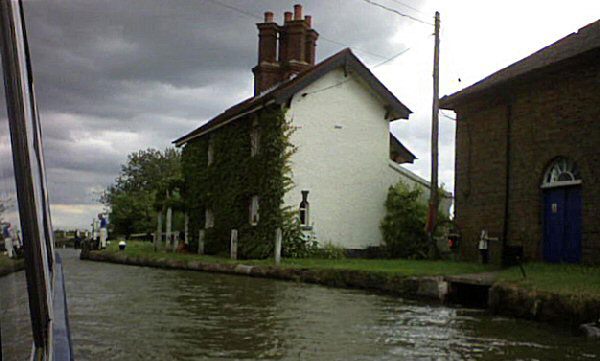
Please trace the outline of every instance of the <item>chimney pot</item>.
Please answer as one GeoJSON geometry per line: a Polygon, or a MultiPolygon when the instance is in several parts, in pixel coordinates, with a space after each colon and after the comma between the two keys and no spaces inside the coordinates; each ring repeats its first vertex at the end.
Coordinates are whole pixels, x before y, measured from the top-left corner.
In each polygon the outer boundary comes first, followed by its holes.
{"type": "Polygon", "coordinates": [[[294,20],[302,20],[302,5],[298,4],[294,5],[294,20]]]}
{"type": "Polygon", "coordinates": [[[310,28],[312,25],[312,16],[308,15],[305,16],[305,21],[308,27],[310,28]]]}
{"type": "Polygon", "coordinates": [[[284,22],[288,22],[292,20],[292,12],[288,12],[290,11],[284,13],[284,22]]]}
{"type": "Polygon", "coordinates": [[[267,23],[271,23],[273,22],[273,18],[274,14],[272,12],[268,11],[264,13],[264,22],[267,23]]]}

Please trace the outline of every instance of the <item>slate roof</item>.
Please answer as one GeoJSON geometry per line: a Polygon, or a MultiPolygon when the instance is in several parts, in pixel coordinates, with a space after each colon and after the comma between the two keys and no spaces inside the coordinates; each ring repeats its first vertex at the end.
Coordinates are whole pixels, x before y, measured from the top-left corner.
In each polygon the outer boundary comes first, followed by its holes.
{"type": "Polygon", "coordinates": [[[176,146],[181,146],[191,140],[207,133],[246,114],[251,113],[269,104],[286,104],[292,96],[330,71],[340,67],[351,70],[367,83],[370,88],[377,93],[386,104],[390,120],[401,119],[407,119],[411,111],[394,96],[348,48],[346,48],[316,65],[300,73],[295,77],[279,84],[272,89],[256,96],[247,99],[226,110],[195,130],[173,141],[176,146]]]}
{"type": "Polygon", "coordinates": [[[392,160],[397,161],[393,158],[399,157],[403,159],[405,163],[414,163],[414,160],[418,158],[404,146],[390,131],[390,149],[392,160]]]}
{"type": "Polygon", "coordinates": [[[600,50],[600,19],[561,39],[550,45],[545,47],[525,58],[507,67],[496,72],[474,84],[460,91],[444,97],[440,99],[440,107],[447,109],[454,109],[455,105],[468,98],[485,91],[499,86],[531,73],[544,69],[562,62],[569,59],[596,51],[600,50]]]}

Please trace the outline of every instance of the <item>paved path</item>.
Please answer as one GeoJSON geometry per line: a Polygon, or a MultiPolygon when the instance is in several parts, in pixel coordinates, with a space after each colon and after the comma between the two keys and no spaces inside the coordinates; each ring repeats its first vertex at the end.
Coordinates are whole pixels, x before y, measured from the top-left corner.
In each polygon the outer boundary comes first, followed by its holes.
{"type": "Polygon", "coordinates": [[[498,275],[498,272],[480,272],[482,273],[460,274],[462,275],[445,276],[445,281],[452,283],[460,283],[476,285],[487,286],[491,286],[495,281],[498,275]]]}

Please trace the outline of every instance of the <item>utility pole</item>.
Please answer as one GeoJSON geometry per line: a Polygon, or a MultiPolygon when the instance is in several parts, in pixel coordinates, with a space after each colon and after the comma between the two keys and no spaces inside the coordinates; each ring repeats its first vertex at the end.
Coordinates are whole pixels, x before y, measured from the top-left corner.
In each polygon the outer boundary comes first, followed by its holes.
{"type": "Polygon", "coordinates": [[[436,10],[435,17],[435,26],[434,35],[435,39],[433,73],[433,95],[432,118],[431,151],[431,174],[430,197],[429,206],[428,229],[431,240],[432,238],[433,227],[436,225],[439,205],[438,182],[439,153],[438,149],[439,127],[439,42],[440,14],[436,10]]]}

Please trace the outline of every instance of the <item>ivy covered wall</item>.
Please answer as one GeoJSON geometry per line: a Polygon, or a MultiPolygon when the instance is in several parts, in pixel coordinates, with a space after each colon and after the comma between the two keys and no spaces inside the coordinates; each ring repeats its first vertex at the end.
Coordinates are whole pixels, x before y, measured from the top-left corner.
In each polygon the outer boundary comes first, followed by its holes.
{"type": "Polygon", "coordinates": [[[272,255],[276,228],[285,224],[288,212],[283,207],[283,196],[292,185],[289,159],[295,150],[289,140],[294,128],[286,121],[285,112],[278,105],[234,121],[186,144],[182,154],[184,181],[184,201],[189,217],[190,247],[192,251],[197,250],[199,230],[204,228],[206,208],[211,209],[214,216],[214,227],[208,228],[205,234],[205,252],[209,254],[224,254],[229,252],[231,229],[238,229],[238,256],[245,258],[262,258],[272,255]],[[255,195],[259,197],[259,222],[254,226],[250,224],[250,200],[255,195]],[[259,153],[251,157],[251,131],[257,129],[259,136],[259,153]],[[213,162],[208,166],[208,152],[209,142],[213,150],[213,162]]]}

